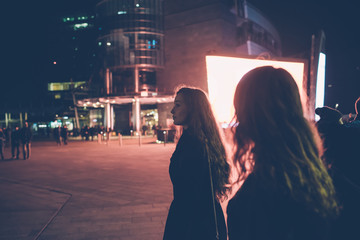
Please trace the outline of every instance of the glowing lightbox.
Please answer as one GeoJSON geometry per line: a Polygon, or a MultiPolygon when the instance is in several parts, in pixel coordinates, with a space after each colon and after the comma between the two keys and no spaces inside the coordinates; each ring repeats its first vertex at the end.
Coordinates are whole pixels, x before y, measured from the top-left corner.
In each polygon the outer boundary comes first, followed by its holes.
{"type": "Polygon", "coordinates": [[[234,116],[233,99],[236,87],[241,78],[249,71],[257,67],[264,66],[272,66],[276,68],[282,68],[288,71],[294,78],[299,88],[300,94],[303,104],[306,102],[306,95],[303,89],[304,69],[304,62],[296,62],[272,60],[265,60],[245,58],[228,57],[218,56],[206,56],[207,76],[209,96],[213,109],[218,121],[221,123],[230,123],[234,116]]]}
{"type": "MultiPolygon", "coordinates": [[[[326,60],[326,56],[324,53],[320,52],[319,57],[317,74],[316,83],[316,90],[315,109],[324,106],[325,83],[325,76],[326,60]]],[[[315,119],[316,121],[320,119],[321,118],[317,115],[315,115],[315,119]]]]}

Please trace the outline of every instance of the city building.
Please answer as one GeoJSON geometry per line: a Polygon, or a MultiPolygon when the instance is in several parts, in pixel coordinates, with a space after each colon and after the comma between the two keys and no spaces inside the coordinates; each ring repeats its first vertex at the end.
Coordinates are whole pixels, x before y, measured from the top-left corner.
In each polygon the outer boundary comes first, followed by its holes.
{"type": "MultiPolygon", "coordinates": [[[[158,88],[173,92],[176,87],[183,84],[201,88],[205,91],[208,91],[206,65],[205,57],[208,55],[241,56],[252,56],[268,59],[281,56],[281,43],[279,35],[276,29],[266,17],[262,15],[260,11],[246,1],[237,0],[233,1],[209,0],[184,0],[180,1],[165,1],[165,67],[158,79],[158,88]]],[[[172,104],[159,104],[159,113],[160,125],[165,126],[172,122],[170,110],[172,104]]]]}
{"type": "Polygon", "coordinates": [[[43,68],[42,73],[47,80],[47,89],[49,97],[47,104],[48,114],[53,117],[40,125],[46,125],[51,128],[57,127],[57,125],[67,125],[69,130],[78,129],[82,126],[88,124],[89,112],[85,109],[81,108],[78,110],[76,102],[78,98],[83,98],[92,93],[88,87],[91,82],[92,77],[97,68],[98,60],[96,53],[97,47],[95,40],[97,36],[97,30],[95,27],[95,13],[91,6],[85,6],[85,8],[75,9],[57,14],[55,14],[48,25],[47,31],[46,52],[46,62],[43,68]]]}
{"type": "Polygon", "coordinates": [[[278,32],[268,19],[257,9],[246,1],[238,0],[177,0],[101,0],[90,11],[64,15],[62,19],[63,32],[60,44],[66,48],[57,52],[52,60],[52,76],[56,76],[49,86],[49,90],[58,101],[66,101],[71,106],[69,114],[73,111],[74,122],[80,121],[74,126],[104,126],[108,129],[125,134],[140,130],[145,125],[149,130],[153,125],[168,128],[173,124],[170,112],[175,88],[181,84],[199,87],[208,92],[205,57],[209,55],[251,56],[268,59],[281,56],[281,42],[278,32]],[[66,91],[50,90],[54,85],[66,91]],[[75,112],[82,112],[83,120],[75,112]]]}
{"type": "Polygon", "coordinates": [[[157,88],[157,76],[164,66],[164,43],[163,20],[163,0],[103,0],[96,5],[96,24],[99,31],[97,39],[99,58],[102,63],[98,77],[103,83],[99,85],[97,94],[78,102],[80,106],[90,108],[90,126],[99,121],[91,116],[95,109],[103,109],[103,120],[106,128],[128,134],[131,130],[139,132],[142,126],[152,127],[158,123],[157,103],[164,101],[171,101],[171,95],[157,88]]]}

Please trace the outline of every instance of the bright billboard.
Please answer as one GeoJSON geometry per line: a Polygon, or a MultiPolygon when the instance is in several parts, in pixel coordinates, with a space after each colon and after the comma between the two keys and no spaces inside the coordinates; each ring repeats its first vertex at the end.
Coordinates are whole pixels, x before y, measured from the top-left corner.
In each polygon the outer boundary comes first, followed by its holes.
{"type": "Polygon", "coordinates": [[[306,95],[303,89],[304,70],[305,66],[304,62],[270,60],[268,60],[245,58],[216,56],[206,56],[207,77],[208,85],[208,92],[211,104],[212,104],[214,112],[219,122],[224,123],[230,123],[234,116],[233,98],[236,86],[241,78],[249,71],[257,67],[266,66],[272,66],[276,68],[282,68],[288,71],[294,78],[299,88],[303,104],[306,103],[306,95]]]}

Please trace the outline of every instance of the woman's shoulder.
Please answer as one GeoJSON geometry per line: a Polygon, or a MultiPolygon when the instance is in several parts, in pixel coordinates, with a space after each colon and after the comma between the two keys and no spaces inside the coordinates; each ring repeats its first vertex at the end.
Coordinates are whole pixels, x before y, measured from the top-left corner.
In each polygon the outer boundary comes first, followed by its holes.
{"type": "Polygon", "coordinates": [[[194,149],[199,148],[201,148],[205,145],[203,143],[198,136],[194,135],[196,134],[188,130],[185,130],[182,134],[179,140],[178,145],[188,147],[194,149]]]}

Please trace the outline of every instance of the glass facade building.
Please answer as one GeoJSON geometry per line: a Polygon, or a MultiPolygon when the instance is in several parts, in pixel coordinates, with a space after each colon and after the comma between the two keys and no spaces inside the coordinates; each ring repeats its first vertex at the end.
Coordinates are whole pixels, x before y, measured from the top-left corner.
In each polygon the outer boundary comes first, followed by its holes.
{"type": "Polygon", "coordinates": [[[97,25],[99,32],[98,43],[100,58],[103,59],[104,69],[108,69],[111,73],[111,86],[110,93],[119,95],[126,95],[133,93],[137,93],[143,90],[156,90],[156,71],[164,66],[164,52],[163,48],[164,44],[163,23],[163,1],[159,0],[105,0],[98,3],[96,7],[97,19],[97,25]]]}

